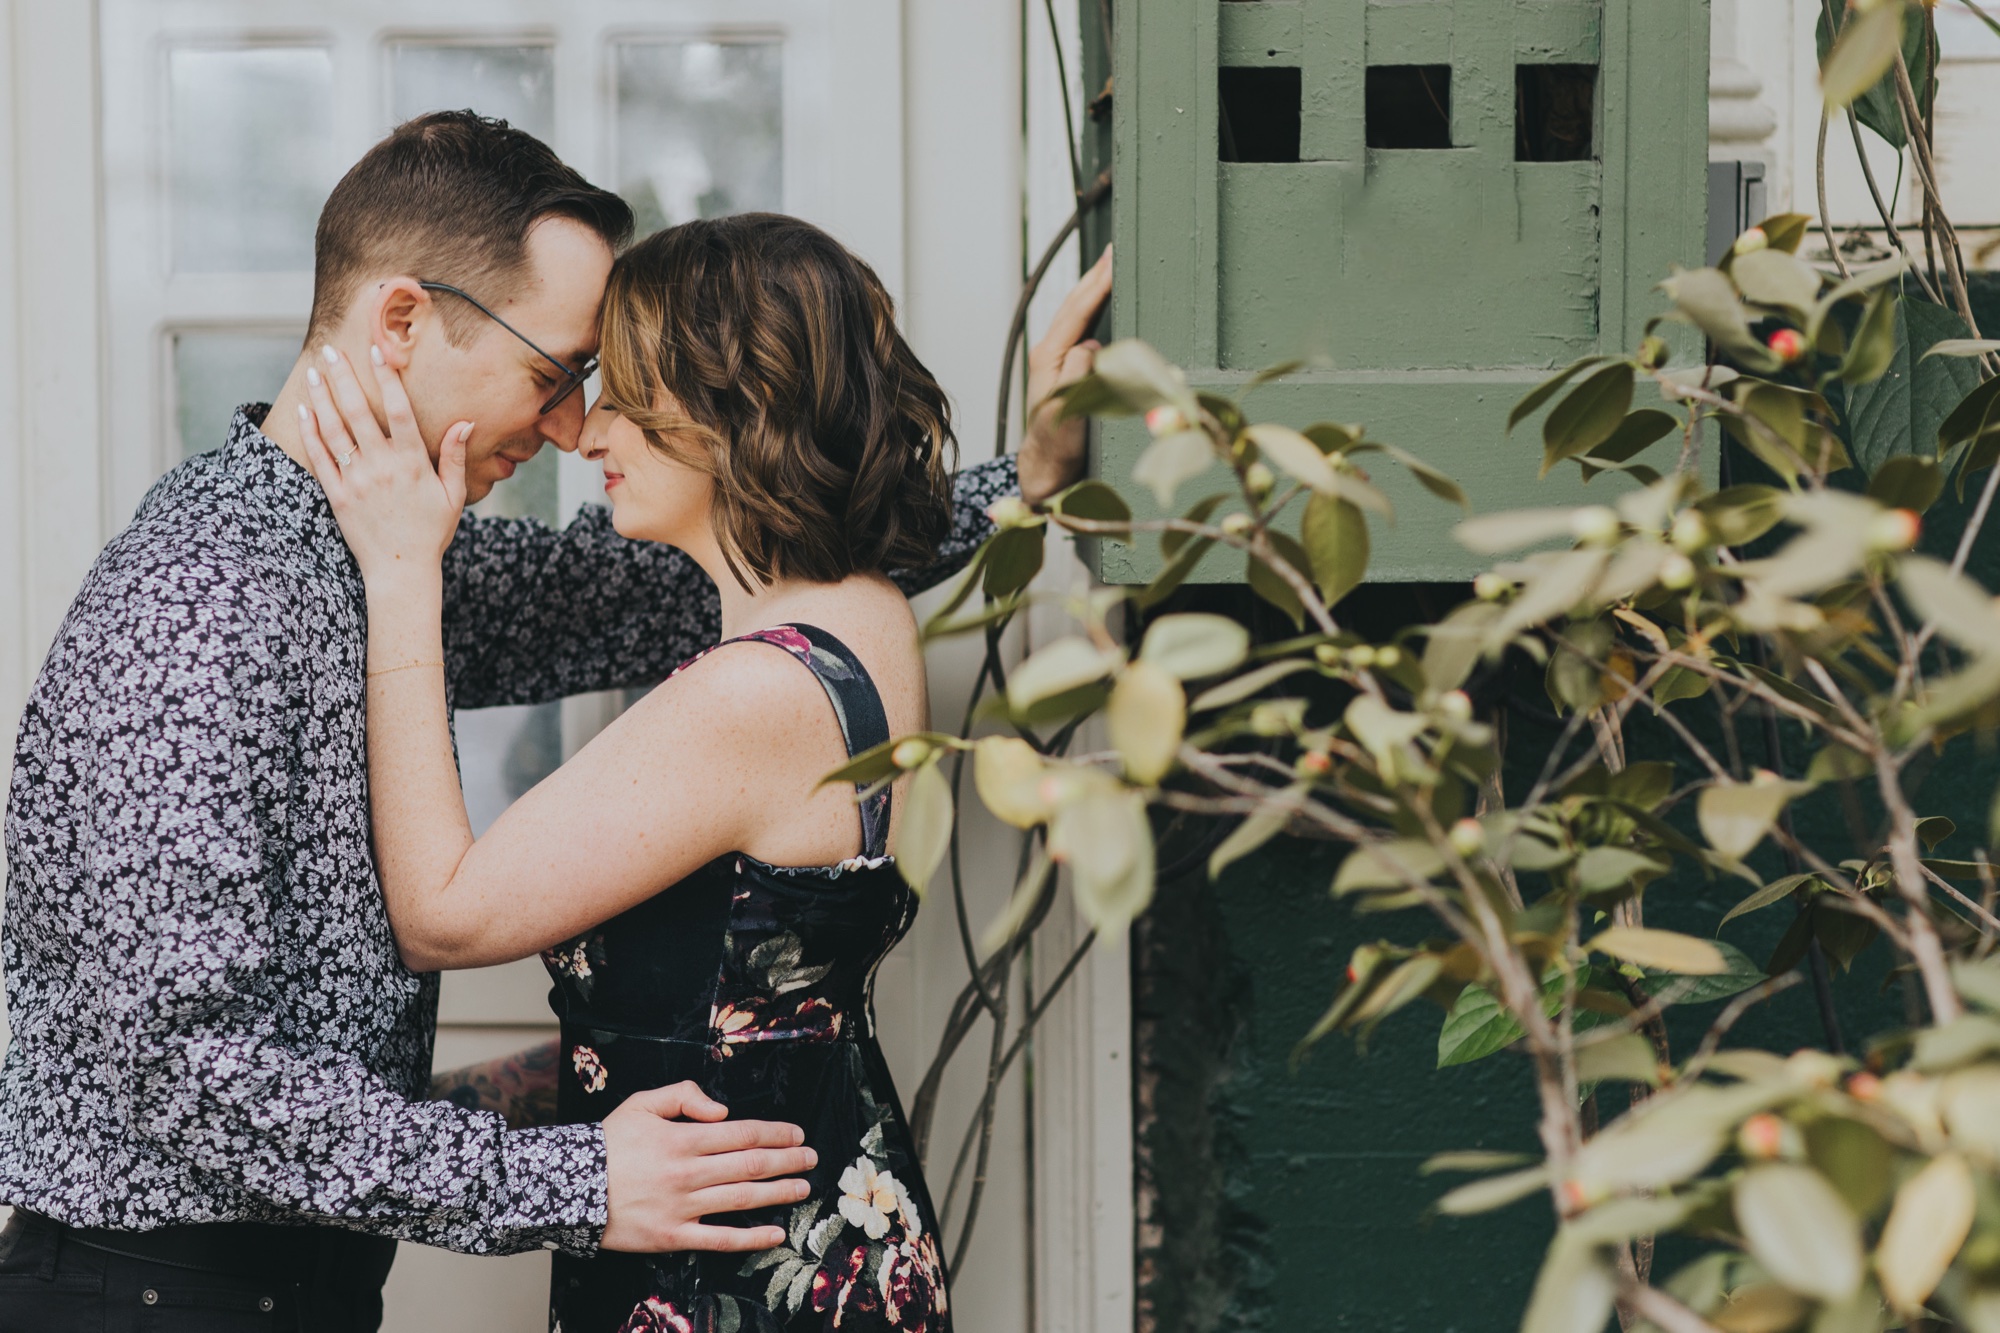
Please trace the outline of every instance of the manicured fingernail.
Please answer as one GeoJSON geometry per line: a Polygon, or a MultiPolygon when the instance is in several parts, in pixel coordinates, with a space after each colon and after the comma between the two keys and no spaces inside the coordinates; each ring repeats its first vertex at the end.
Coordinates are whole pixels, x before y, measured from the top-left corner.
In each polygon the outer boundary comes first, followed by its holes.
{"type": "Polygon", "coordinates": [[[337,364],[339,360],[339,354],[331,344],[325,344],[322,349],[323,357],[329,365],[337,364]]]}
{"type": "Polygon", "coordinates": [[[302,424],[310,424],[311,420],[311,414],[308,408],[301,403],[297,408],[298,415],[302,424]]]}
{"type": "Polygon", "coordinates": [[[474,423],[467,423],[460,429],[460,439],[462,443],[469,442],[469,439],[474,429],[474,423]]]}
{"type": "Polygon", "coordinates": [[[379,346],[371,345],[370,354],[372,363],[376,366],[381,367],[385,365],[385,358],[379,346]]]}
{"type": "MultiPolygon", "coordinates": [[[[309,367],[307,373],[307,377],[310,385],[316,388],[321,386],[323,382],[323,378],[317,368],[309,367]]],[[[302,405],[301,412],[305,410],[302,405]]]]}

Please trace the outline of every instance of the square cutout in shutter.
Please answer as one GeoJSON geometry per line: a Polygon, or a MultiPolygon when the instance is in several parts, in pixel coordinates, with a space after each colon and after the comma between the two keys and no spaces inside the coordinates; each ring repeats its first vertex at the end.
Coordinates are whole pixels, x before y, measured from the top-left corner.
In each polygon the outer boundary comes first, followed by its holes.
{"type": "Polygon", "coordinates": [[[1451,149],[1451,67],[1447,65],[1380,65],[1367,68],[1365,96],[1366,146],[1371,149],[1451,149]]]}
{"type": "Polygon", "coordinates": [[[1516,160],[1523,162],[1564,162],[1590,160],[1594,155],[1595,97],[1598,71],[1595,65],[1571,64],[1521,64],[1516,67],[1516,160]]]}
{"type": "Polygon", "coordinates": [[[1219,155],[1222,162],[1288,163],[1300,161],[1302,87],[1301,70],[1295,67],[1222,67],[1219,71],[1219,155]]]}

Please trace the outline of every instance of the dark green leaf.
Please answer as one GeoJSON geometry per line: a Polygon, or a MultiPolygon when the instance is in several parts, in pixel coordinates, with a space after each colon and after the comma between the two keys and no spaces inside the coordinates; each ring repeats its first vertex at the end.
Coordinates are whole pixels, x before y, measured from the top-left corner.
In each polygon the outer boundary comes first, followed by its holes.
{"type": "MultiPolygon", "coordinates": [[[[1831,106],[1850,106],[1859,121],[1899,150],[1908,147],[1891,70],[1899,35],[1913,87],[1921,90],[1931,76],[1924,25],[1920,22],[1902,26],[1903,6],[1900,0],[1891,0],[1872,11],[1873,24],[1861,32],[1863,14],[1846,22],[1840,35],[1841,66],[1830,65],[1836,46],[1822,9],[1816,32],[1825,99],[1831,106]]],[[[1845,5],[1836,3],[1832,8],[1836,14],[1847,13],[1845,5]]]]}
{"type": "MultiPolygon", "coordinates": [[[[1891,91],[1886,112],[1867,101],[1885,81],[1904,41],[1904,5],[1901,0],[1886,0],[1869,10],[1859,10],[1846,22],[1820,61],[1820,90],[1829,106],[1850,106],[1866,126],[1901,149],[1906,142],[1902,136],[1902,114],[1891,91]]],[[[1916,62],[1911,61],[1910,76],[1916,79],[1916,62]]],[[[1819,26],[1826,27],[1826,17],[1822,13],[1819,26]]]]}
{"type": "Polygon", "coordinates": [[[1945,482],[1945,471],[1934,458],[1917,455],[1903,455],[1885,460],[1870,479],[1866,492],[1889,508],[1906,508],[1919,513],[1926,511],[1942,492],[1945,482]]]}
{"type": "Polygon", "coordinates": [[[1960,400],[1980,383],[1975,365],[1950,358],[1921,359],[1924,351],[1941,341],[1966,335],[1966,327],[1955,313],[1914,296],[1894,302],[1896,324],[1892,358],[1883,376],[1869,383],[1846,387],[1833,404],[1843,417],[1849,451],[1857,463],[1871,475],[1891,456],[1934,454],[1940,426],[1960,400]]]}
{"type": "MultiPolygon", "coordinates": [[[[1252,591],[1287,617],[1296,629],[1303,628],[1304,608],[1297,590],[1271,566],[1254,554],[1247,555],[1246,579],[1252,591]]],[[[1281,558],[1309,579],[1307,552],[1296,540],[1285,534],[1273,530],[1266,533],[1281,558]]]]}
{"type": "MultiPolygon", "coordinates": [[[[1206,524],[1214,512],[1227,497],[1224,493],[1203,498],[1182,516],[1186,521],[1197,524],[1206,524]]],[[[1160,540],[1163,554],[1170,559],[1177,555],[1191,538],[1193,534],[1176,530],[1162,532],[1160,540]]]]}
{"type": "Polygon", "coordinates": [[[1985,433],[2000,427],[2000,376],[1982,384],[1967,395],[1941,424],[1937,438],[1938,452],[1942,454],[1985,433]]]}
{"type": "Polygon", "coordinates": [[[992,540],[985,567],[982,589],[987,596],[997,598],[1007,597],[1020,592],[1032,581],[1042,566],[1046,525],[1038,524],[1033,526],[1004,530],[992,540]]]}
{"type": "Polygon", "coordinates": [[[1895,291],[1886,287],[1877,290],[1870,298],[1838,373],[1841,379],[1851,385],[1873,383],[1889,371],[1895,360],[1897,325],[1895,291]]]}
{"type": "Polygon", "coordinates": [[[1555,407],[1543,425],[1545,449],[1542,475],[1564,458],[1590,451],[1611,438],[1630,411],[1633,394],[1633,371],[1630,363],[1616,362],[1592,372],[1555,407]]]}
{"type": "Polygon", "coordinates": [[[1651,997],[1672,993],[1678,1006],[1706,1003],[1730,997],[1763,983],[1768,977],[1763,968],[1739,949],[1721,940],[1709,941],[1723,955],[1726,965],[1725,970],[1715,974],[1691,975],[1649,970],[1640,982],[1641,988],[1651,997]]]}
{"type": "Polygon", "coordinates": [[[1820,883],[1815,876],[1808,874],[1793,874],[1773,881],[1744,898],[1727,912],[1718,924],[1718,928],[1733,919],[1790,898],[1794,892],[1806,886],[1820,883]]]}
{"type": "Polygon", "coordinates": [[[1329,606],[1337,603],[1364,579],[1370,555],[1370,536],[1364,514],[1349,501],[1315,494],[1307,501],[1300,531],[1311,575],[1329,606]]]}
{"type": "Polygon", "coordinates": [[[1080,519],[1105,522],[1129,522],[1132,516],[1130,508],[1117,492],[1101,481],[1088,479],[1078,482],[1049,500],[1049,508],[1061,515],[1080,519]]]}
{"type": "Polygon", "coordinates": [[[1590,356],[1578,360],[1556,375],[1540,384],[1520,401],[1509,414],[1507,428],[1510,433],[1516,426],[1546,403],[1572,378],[1581,371],[1609,359],[1603,356],[1590,356]]]}
{"type": "Polygon", "coordinates": [[[1648,408],[1629,414],[1609,438],[1579,459],[1586,480],[1605,468],[1597,465],[1608,463],[1624,463],[1661,439],[1680,430],[1681,421],[1668,412],[1648,408]]]}

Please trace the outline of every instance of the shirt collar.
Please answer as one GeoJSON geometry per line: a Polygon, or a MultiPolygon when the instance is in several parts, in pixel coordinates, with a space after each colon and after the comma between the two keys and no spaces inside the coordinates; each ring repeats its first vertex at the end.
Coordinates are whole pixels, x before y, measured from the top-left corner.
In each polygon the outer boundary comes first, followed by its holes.
{"type": "Polygon", "coordinates": [[[270,404],[252,402],[236,409],[221,453],[225,467],[257,506],[284,526],[296,532],[315,553],[331,558],[338,567],[352,568],[352,561],[323,488],[306,468],[293,459],[259,429],[270,411],[270,404]]]}

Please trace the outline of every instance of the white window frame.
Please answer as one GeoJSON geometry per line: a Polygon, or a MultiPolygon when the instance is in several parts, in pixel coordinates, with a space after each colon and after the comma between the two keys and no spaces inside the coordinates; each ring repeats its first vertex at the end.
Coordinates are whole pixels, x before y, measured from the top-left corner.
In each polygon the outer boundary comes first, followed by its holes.
{"type": "MultiPolygon", "coordinates": [[[[334,63],[334,157],[353,162],[390,126],[389,42],[400,40],[442,44],[549,45],[555,50],[555,149],[590,179],[615,187],[614,43],[637,40],[782,40],[784,48],[784,209],[822,224],[870,261],[900,296],[904,242],[902,156],[850,147],[902,141],[901,0],[519,0],[511,5],[464,0],[343,0],[336,6],[299,0],[100,0],[104,111],[106,412],[109,429],[104,523],[121,524],[156,477],[177,461],[166,339],[182,329],[303,328],[311,294],[311,273],[172,275],[164,184],[168,161],[166,52],[170,43],[218,47],[314,45],[327,47],[334,63]],[[850,77],[871,68],[886,77],[850,77]]],[[[563,517],[594,496],[586,471],[563,469],[563,517]]]]}

